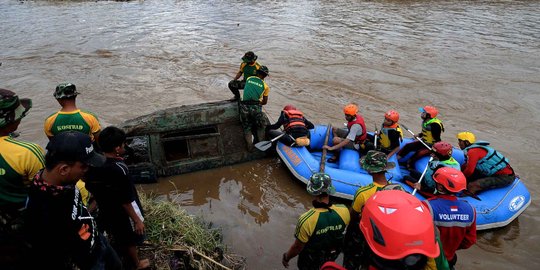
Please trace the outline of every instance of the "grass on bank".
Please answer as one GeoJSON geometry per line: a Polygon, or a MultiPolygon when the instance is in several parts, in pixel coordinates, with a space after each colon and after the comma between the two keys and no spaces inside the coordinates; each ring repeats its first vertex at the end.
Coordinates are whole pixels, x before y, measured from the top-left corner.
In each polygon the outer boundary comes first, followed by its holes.
{"type": "Polygon", "coordinates": [[[152,246],[141,248],[141,258],[150,258],[154,269],[245,269],[245,258],[237,255],[228,253],[222,241],[222,233],[220,229],[211,228],[211,224],[205,222],[201,219],[190,215],[178,205],[172,202],[158,199],[139,191],[140,198],[145,214],[145,232],[148,240],[152,246]]]}

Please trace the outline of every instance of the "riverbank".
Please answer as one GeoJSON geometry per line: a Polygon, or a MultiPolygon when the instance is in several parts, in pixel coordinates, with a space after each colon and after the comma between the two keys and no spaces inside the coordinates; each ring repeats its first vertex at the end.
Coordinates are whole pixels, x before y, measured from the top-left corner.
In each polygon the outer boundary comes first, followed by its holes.
{"type": "Polygon", "coordinates": [[[140,197],[145,213],[145,230],[147,238],[146,245],[140,248],[141,258],[150,258],[153,269],[245,269],[245,258],[229,252],[224,244],[221,230],[213,227],[211,223],[206,222],[200,218],[190,215],[178,205],[168,201],[159,199],[151,195],[140,192],[140,197]]]}

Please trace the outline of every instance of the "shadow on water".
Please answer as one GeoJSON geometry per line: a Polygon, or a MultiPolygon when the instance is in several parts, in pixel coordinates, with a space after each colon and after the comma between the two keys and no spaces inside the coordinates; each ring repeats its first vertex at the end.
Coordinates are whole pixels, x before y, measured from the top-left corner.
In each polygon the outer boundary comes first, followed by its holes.
{"type": "Polygon", "coordinates": [[[491,253],[502,254],[506,251],[512,249],[515,245],[511,242],[519,238],[520,234],[519,218],[513,221],[508,225],[502,228],[480,231],[477,235],[477,241],[476,245],[480,248],[491,253]]]}

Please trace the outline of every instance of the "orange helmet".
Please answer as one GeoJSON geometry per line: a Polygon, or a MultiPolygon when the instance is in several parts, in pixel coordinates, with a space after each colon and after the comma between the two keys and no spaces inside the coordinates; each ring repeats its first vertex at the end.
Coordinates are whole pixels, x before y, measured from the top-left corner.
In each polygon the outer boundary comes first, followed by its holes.
{"type": "Polygon", "coordinates": [[[398,112],[394,110],[390,110],[385,113],[385,118],[389,120],[394,122],[398,122],[400,116],[398,112]]]}
{"type": "Polygon", "coordinates": [[[466,189],[466,178],[462,172],[456,169],[449,167],[442,167],[437,169],[433,175],[434,181],[444,186],[448,191],[456,193],[466,189]]]}
{"type": "Polygon", "coordinates": [[[358,106],[356,104],[350,103],[351,104],[347,104],[344,108],[344,114],[349,115],[355,116],[358,112],[358,106]]]}
{"type": "Polygon", "coordinates": [[[431,118],[435,118],[438,114],[438,109],[432,106],[426,106],[424,107],[419,109],[420,112],[424,112],[430,115],[431,118]]]}
{"type": "Polygon", "coordinates": [[[289,104],[287,105],[282,109],[285,111],[293,110],[297,110],[297,108],[293,105],[289,104]]]}
{"type": "Polygon", "coordinates": [[[434,144],[432,148],[435,152],[442,156],[451,156],[453,148],[451,144],[447,142],[443,141],[439,141],[434,144]]]}
{"type": "Polygon", "coordinates": [[[363,209],[360,224],[360,228],[370,248],[375,254],[385,259],[391,260],[395,260],[403,258],[412,254],[422,254],[433,259],[440,254],[439,246],[435,238],[435,230],[431,215],[427,207],[420,202],[417,198],[405,192],[398,190],[384,190],[376,193],[368,199],[363,209]]]}

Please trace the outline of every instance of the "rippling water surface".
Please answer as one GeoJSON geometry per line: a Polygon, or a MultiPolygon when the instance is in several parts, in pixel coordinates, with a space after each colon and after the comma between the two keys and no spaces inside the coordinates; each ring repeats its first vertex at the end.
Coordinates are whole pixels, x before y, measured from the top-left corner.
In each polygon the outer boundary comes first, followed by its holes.
{"type": "MultiPolygon", "coordinates": [[[[380,124],[386,109],[399,109],[403,123],[418,130],[420,119],[416,108],[428,104],[438,106],[447,129],[443,138],[455,144],[455,132],[470,130],[506,153],[532,193],[533,203],[519,219],[503,229],[480,233],[477,245],[467,251],[460,251],[459,269],[537,269],[540,265],[538,205],[536,199],[540,186],[538,182],[539,169],[540,81],[540,1],[279,1],[275,2],[233,1],[150,1],[114,2],[14,1],[0,0],[0,87],[16,90],[22,97],[33,97],[34,107],[21,126],[22,137],[44,145],[46,141],[42,128],[44,119],[59,108],[51,93],[60,81],[74,82],[83,94],[78,98],[79,106],[96,113],[104,126],[163,108],[231,98],[226,84],[235,74],[244,51],[254,50],[262,63],[270,68],[271,75],[267,81],[271,89],[269,105],[265,106],[271,119],[276,119],[280,109],[287,103],[294,103],[314,122],[341,124],[341,106],[350,101],[358,102],[369,129],[380,124]]],[[[190,212],[201,215],[225,229],[225,240],[233,250],[246,256],[250,269],[280,269],[280,255],[292,244],[296,218],[311,205],[303,187],[295,182],[277,158],[261,161],[165,179],[158,184],[144,187],[178,202],[190,212]]]]}

